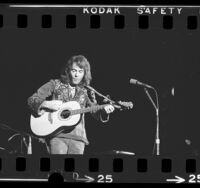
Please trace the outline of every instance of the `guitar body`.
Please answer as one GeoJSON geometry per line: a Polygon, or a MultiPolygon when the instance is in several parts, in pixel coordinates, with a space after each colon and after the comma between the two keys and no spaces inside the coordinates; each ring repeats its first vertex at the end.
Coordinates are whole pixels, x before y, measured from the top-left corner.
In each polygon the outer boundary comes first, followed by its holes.
{"type": "Polygon", "coordinates": [[[68,101],[70,102],[63,103],[62,107],[60,110],[53,112],[44,112],[44,114],[39,117],[35,117],[32,115],[31,114],[30,123],[31,129],[34,134],[41,137],[51,136],[59,133],[63,131],[64,130],[72,129],[73,128],[80,122],[82,115],[83,114],[78,114],[72,115],[71,116],[70,111],[74,110],[78,110],[82,108],[81,107],[79,103],[75,101],[68,101]]]}

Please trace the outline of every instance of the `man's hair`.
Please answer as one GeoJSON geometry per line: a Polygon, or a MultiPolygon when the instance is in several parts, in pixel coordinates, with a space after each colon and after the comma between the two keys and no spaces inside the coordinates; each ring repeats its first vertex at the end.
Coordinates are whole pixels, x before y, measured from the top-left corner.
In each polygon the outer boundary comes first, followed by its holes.
{"type": "Polygon", "coordinates": [[[61,71],[61,81],[64,83],[70,83],[71,79],[70,75],[70,71],[72,67],[72,66],[75,62],[76,65],[84,70],[84,76],[80,84],[78,85],[86,86],[90,84],[92,78],[91,75],[91,71],[90,64],[86,58],[82,55],[75,55],[77,56],[72,56],[65,65],[61,71]]]}

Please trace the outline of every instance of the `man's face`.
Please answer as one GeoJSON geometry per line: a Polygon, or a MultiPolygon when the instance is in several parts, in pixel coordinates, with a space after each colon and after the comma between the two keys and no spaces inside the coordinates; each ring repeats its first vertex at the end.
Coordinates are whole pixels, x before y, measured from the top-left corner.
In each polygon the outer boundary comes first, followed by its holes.
{"type": "Polygon", "coordinates": [[[84,69],[83,69],[76,65],[78,64],[75,63],[74,62],[70,71],[71,79],[71,84],[76,85],[78,85],[82,80],[84,76],[84,69]]]}

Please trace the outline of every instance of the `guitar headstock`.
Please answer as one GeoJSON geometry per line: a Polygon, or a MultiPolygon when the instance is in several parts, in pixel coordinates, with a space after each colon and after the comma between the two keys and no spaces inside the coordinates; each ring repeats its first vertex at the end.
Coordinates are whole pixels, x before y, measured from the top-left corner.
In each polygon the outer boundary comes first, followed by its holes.
{"type": "Polygon", "coordinates": [[[133,107],[133,103],[131,102],[118,101],[118,104],[122,106],[123,108],[132,109],[133,107]]]}

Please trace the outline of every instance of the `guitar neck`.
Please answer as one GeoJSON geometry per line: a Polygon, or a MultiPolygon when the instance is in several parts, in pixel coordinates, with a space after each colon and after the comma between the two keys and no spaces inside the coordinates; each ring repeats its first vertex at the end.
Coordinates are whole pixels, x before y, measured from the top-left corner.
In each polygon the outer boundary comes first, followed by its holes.
{"type": "Polygon", "coordinates": [[[86,108],[74,110],[71,110],[71,115],[73,115],[85,113],[89,112],[96,111],[103,109],[107,104],[103,104],[105,105],[98,105],[86,108]]]}

